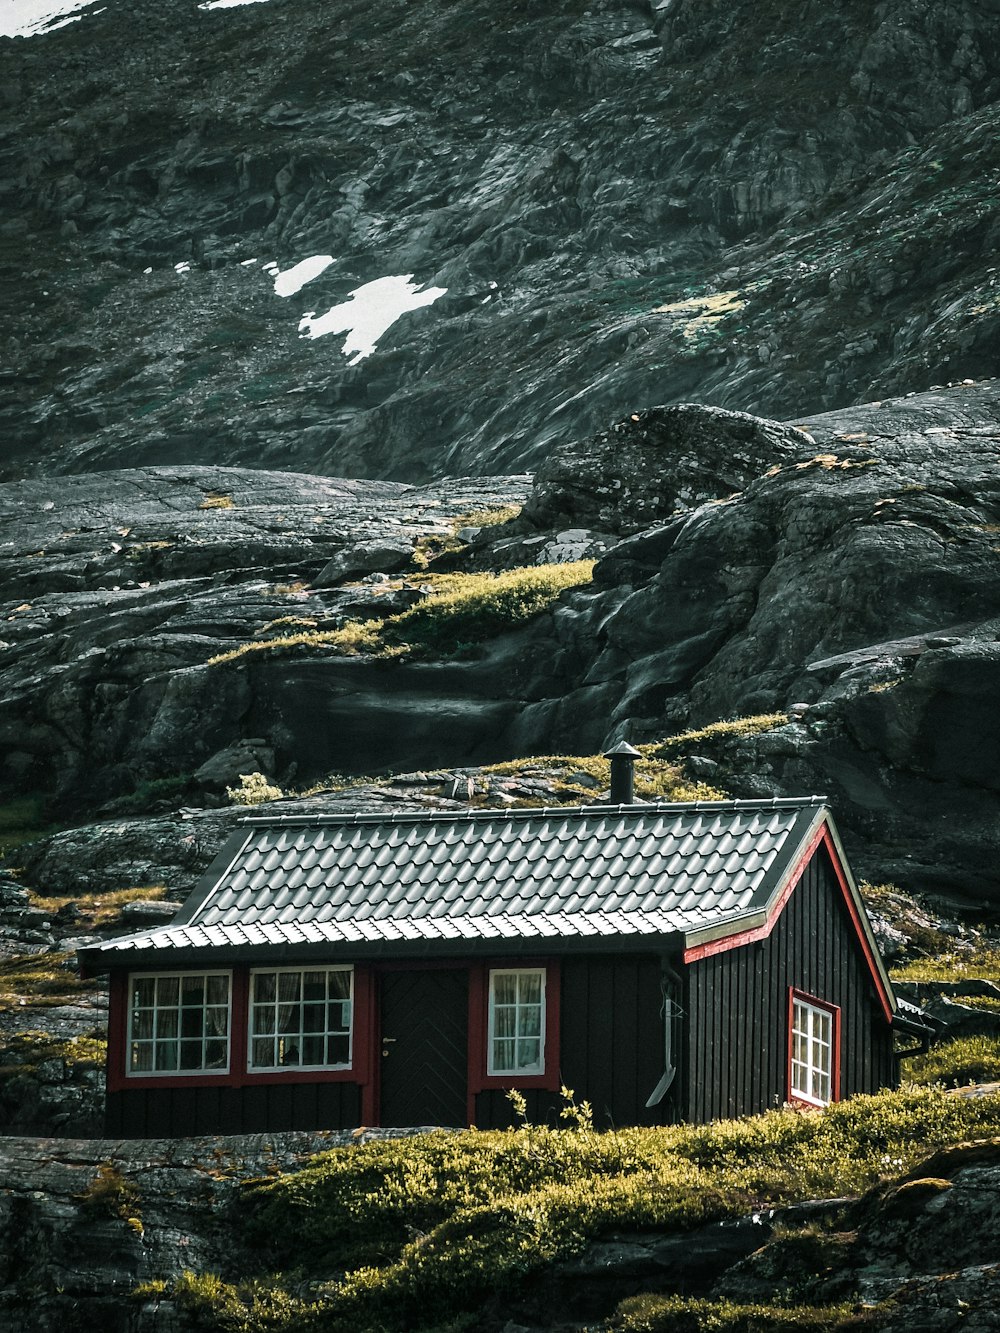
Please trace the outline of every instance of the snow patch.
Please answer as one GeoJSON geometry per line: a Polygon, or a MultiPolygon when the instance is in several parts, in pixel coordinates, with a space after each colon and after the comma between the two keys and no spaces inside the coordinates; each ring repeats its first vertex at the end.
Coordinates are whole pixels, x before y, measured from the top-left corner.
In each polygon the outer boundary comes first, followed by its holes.
{"type": "Polygon", "coordinates": [[[84,16],[73,12],[88,7],[94,0],[3,0],[0,4],[0,36],[29,36],[52,30],[78,20],[84,16]]]}
{"type": "Polygon", "coordinates": [[[274,265],[265,266],[266,270],[274,277],[274,290],[278,296],[286,298],[298,292],[301,288],[324,272],[335,261],[331,255],[317,255],[305,259],[288,269],[281,271],[274,265]]]}
{"type": "Polygon", "coordinates": [[[207,0],[207,2],[199,5],[198,8],[202,10],[210,10],[240,6],[253,3],[259,3],[266,2],[266,0],[207,0]]]}
{"type": "Polygon", "coordinates": [[[431,304],[446,293],[446,288],[431,287],[423,290],[412,281],[413,274],[385,277],[363,285],[350,293],[351,298],[319,316],[313,311],[305,313],[299,323],[300,336],[312,339],[343,332],[348,334],[342,349],[343,354],[351,357],[349,365],[355,365],[374,351],[378,340],[396,320],[409,311],[431,304]]]}

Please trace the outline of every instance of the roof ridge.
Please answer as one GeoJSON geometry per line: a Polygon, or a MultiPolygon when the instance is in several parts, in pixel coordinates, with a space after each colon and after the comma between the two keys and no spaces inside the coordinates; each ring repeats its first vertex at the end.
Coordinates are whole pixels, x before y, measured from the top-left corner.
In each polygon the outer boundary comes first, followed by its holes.
{"type": "Polygon", "coordinates": [[[545,816],[580,817],[605,813],[626,814],[675,813],[685,812],[801,809],[828,805],[829,797],[814,794],[810,796],[676,802],[636,802],[629,804],[597,803],[577,806],[569,805],[518,807],[499,807],[446,811],[354,812],[247,816],[240,820],[240,825],[261,826],[292,826],[433,823],[466,821],[471,822],[493,819],[522,820],[545,816]]]}

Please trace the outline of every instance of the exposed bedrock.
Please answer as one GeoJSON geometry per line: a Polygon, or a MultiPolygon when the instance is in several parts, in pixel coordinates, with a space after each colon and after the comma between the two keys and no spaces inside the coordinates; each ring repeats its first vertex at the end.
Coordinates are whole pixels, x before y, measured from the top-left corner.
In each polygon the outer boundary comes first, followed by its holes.
{"type": "Polygon", "coordinates": [[[323,646],[257,652],[213,666],[209,658],[253,639],[384,616],[424,596],[416,564],[406,585],[381,573],[311,582],[338,560],[346,570],[373,552],[393,572],[427,536],[446,536],[463,515],[525,497],[524,478],[416,488],[217,470],[152,470],[67,480],[41,504],[40,482],[13,486],[17,560],[0,561],[7,601],[0,719],[6,783],[74,794],[79,809],[123,795],[142,782],[202,775],[194,786],[215,797],[248,766],[295,787],[326,773],[366,774],[557,752],[588,752],[623,734],[642,741],[730,716],[792,709],[786,727],[693,756],[693,774],[743,794],[829,791],[868,872],[996,898],[1000,786],[997,778],[1000,596],[995,575],[1000,527],[1000,387],[990,382],[798,420],[793,427],[691,405],[637,412],[599,438],[564,447],[541,473],[522,516],[502,525],[465,527],[451,567],[505,567],[602,550],[592,583],[563,594],[554,611],[444,661],[344,657],[323,646]]]}

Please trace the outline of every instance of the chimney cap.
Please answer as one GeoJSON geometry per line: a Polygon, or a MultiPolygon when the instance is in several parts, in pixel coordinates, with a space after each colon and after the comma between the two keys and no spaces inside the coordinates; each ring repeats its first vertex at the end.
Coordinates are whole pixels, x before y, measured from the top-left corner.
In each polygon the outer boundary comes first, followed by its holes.
{"type": "Polygon", "coordinates": [[[603,757],[609,758],[620,757],[625,757],[636,758],[641,757],[640,751],[632,746],[624,740],[611,749],[605,752],[603,757]]]}

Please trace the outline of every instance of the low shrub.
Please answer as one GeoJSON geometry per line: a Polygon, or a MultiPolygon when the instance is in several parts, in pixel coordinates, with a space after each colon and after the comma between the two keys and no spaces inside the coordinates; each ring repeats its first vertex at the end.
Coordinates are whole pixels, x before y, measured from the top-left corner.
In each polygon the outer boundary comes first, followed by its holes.
{"type": "Polygon", "coordinates": [[[959,1086],[976,1083],[1000,1082],[1000,1037],[978,1035],[957,1038],[938,1044],[925,1054],[915,1056],[905,1061],[906,1076],[915,1083],[923,1085],[937,1083],[949,1086],[959,1086]]]}
{"type": "Polygon", "coordinates": [[[614,1327],[622,1333],[833,1333],[872,1326],[879,1312],[873,1309],[858,1311],[846,1303],[822,1307],[757,1303],[749,1304],[674,1296],[642,1295],[626,1299],[620,1306],[614,1327]]]}
{"type": "Polygon", "coordinates": [[[285,794],[282,789],[270,783],[265,775],[259,772],[248,774],[240,774],[240,787],[226,787],[226,793],[231,804],[243,806],[253,806],[263,803],[282,799],[285,794]]]}
{"type": "MultiPolygon", "coordinates": [[[[910,1168],[935,1148],[1000,1133],[1000,1096],[958,1099],[939,1088],[911,1088],[853,1099],[816,1114],[787,1110],[709,1125],[626,1129],[605,1133],[526,1126],[508,1131],[427,1134],[405,1139],[361,1144],[323,1154],[297,1174],[247,1186],[247,1235],[272,1262],[293,1264],[329,1278],[318,1301],[303,1301],[288,1328],[350,1333],[371,1329],[412,1331],[465,1315],[491,1296],[514,1291],[525,1276],[578,1251],[607,1230],[683,1229],[781,1202],[858,1192],[910,1168]]],[[[769,1327],[736,1320],[769,1317],[766,1308],[712,1306],[724,1329],[769,1327]]],[[[770,1327],[793,1329],[810,1325],[791,1322],[770,1327]]],[[[838,1307],[829,1318],[848,1319],[838,1307]]],[[[816,1328],[851,1327],[833,1322],[816,1328]]]]}

